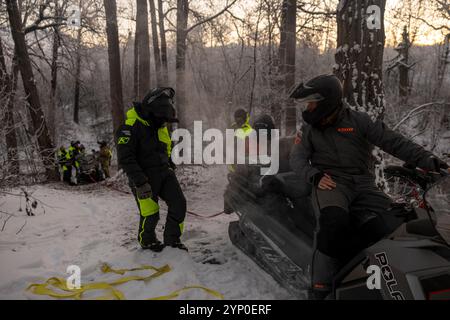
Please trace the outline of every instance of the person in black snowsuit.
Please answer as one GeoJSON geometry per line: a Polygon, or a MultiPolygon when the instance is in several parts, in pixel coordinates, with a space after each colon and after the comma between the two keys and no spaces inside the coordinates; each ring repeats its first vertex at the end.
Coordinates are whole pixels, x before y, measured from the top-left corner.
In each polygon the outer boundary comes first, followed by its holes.
{"type": "Polygon", "coordinates": [[[140,219],[138,235],[138,241],[143,249],[149,249],[156,252],[162,251],[166,245],[188,251],[180,239],[183,231],[186,212],[186,201],[174,171],[175,167],[171,159],[172,142],[166,124],[170,122],[177,122],[173,105],[174,92],[173,88],[157,88],[150,91],[141,103],[135,103],[133,108],[128,111],[125,124],[117,130],[116,136],[119,165],[127,175],[134,195],[140,211],[140,219]],[[164,231],[164,244],[157,239],[155,231],[159,218],[158,198],[164,199],[168,207],[167,219],[164,231]]]}
{"type": "Polygon", "coordinates": [[[312,294],[317,298],[324,298],[331,290],[331,282],[339,267],[359,251],[383,237],[387,231],[382,217],[392,201],[376,186],[374,171],[375,162],[372,153],[375,146],[392,155],[417,167],[437,172],[441,169],[447,169],[448,165],[428,151],[387,127],[381,120],[372,120],[367,113],[354,111],[343,104],[343,90],[340,80],[333,75],[323,75],[308,81],[305,85],[301,84],[292,92],[291,97],[307,103],[307,108],[303,113],[303,119],[307,123],[303,128],[302,142],[293,148],[290,158],[291,167],[303,180],[312,185],[312,200],[318,214],[315,244],[316,248],[312,269],[312,294]]]}

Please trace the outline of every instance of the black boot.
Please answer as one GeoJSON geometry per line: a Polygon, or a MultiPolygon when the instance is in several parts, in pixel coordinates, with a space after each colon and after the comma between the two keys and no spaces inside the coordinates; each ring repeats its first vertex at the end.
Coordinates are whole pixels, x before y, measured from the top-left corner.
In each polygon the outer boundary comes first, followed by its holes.
{"type": "Polygon", "coordinates": [[[173,248],[177,248],[181,250],[183,250],[187,252],[188,252],[188,248],[180,241],[175,241],[177,242],[166,243],[165,246],[169,246],[173,248]]]}
{"type": "Polygon", "coordinates": [[[157,239],[156,241],[151,243],[145,244],[141,244],[142,249],[146,250],[150,250],[154,252],[160,252],[164,249],[165,245],[159,241],[157,239]]]}

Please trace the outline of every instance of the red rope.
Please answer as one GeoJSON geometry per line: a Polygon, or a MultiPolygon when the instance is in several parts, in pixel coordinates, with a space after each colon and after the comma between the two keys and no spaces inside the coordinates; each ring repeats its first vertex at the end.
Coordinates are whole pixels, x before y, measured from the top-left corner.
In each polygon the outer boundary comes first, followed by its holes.
{"type": "Polygon", "coordinates": [[[209,216],[200,215],[200,214],[187,210],[187,213],[194,216],[201,218],[203,218],[207,219],[212,218],[218,216],[225,213],[224,212],[224,211],[219,212],[209,216]]]}
{"type": "MultiPolygon", "coordinates": [[[[219,212],[208,216],[202,215],[192,211],[188,210],[187,209],[187,213],[193,216],[205,219],[208,219],[216,217],[220,215],[224,214],[224,211],[219,212]]],[[[105,184],[105,186],[116,191],[126,194],[131,194],[131,192],[124,191],[114,187],[110,185],[105,184]]]]}

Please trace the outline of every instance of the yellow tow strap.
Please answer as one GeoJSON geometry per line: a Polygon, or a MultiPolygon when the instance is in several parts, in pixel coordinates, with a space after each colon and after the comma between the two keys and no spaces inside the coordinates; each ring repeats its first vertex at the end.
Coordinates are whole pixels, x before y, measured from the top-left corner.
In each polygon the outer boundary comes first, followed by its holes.
{"type": "MultiPolygon", "coordinates": [[[[147,270],[153,270],[155,272],[147,276],[129,276],[120,278],[110,282],[99,282],[82,285],[80,289],[69,289],[65,279],[54,277],[50,278],[45,282],[40,284],[36,283],[29,286],[27,290],[38,295],[45,295],[56,298],[67,299],[73,298],[74,299],[81,300],[85,291],[100,290],[105,290],[109,291],[109,294],[94,298],[97,300],[108,300],[112,299],[121,300],[126,300],[125,295],[119,290],[113,287],[131,281],[149,281],[171,271],[170,265],[164,265],[163,267],[159,268],[153,266],[145,265],[137,268],[125,269],[113,269],[106,263],[101,266],[101,271],[104,273],[113,273],[123,275],[128,272],[147,270]],[[54,290],[59,288],[59,291],[54,290]]],[[[164,296],[157,297],[146,299],[149,300],[168,300],[178,297],[182,292],[194,289],[200,289],[211,295],[221,299],[225,298],[220,293],[211,289],[201,286],[188,286],[164,296]]]]}

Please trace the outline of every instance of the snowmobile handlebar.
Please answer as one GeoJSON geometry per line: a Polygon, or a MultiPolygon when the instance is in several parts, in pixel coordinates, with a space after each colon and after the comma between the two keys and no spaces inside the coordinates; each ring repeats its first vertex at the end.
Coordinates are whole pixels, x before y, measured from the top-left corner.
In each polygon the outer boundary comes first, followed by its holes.
{"type": "Polygon", "coordinates": [[[445,176],[449,175],[449,172],[443,169],[440,170],[440,172],[426,171],[412,166],[407,163],[405,163],[402,168],[403,174],[405,175],[415,183],[419,185],[422,189],[426,190],[430,185],[436,182],[441,178],[445,176]]]}

